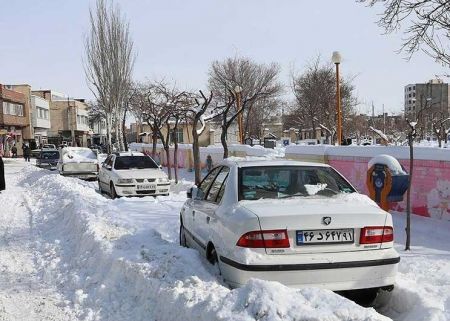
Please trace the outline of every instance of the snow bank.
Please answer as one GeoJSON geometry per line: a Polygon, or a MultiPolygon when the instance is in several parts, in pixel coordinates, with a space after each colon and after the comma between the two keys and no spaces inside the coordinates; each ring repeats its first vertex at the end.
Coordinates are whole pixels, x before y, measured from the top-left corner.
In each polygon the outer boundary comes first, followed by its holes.
{"type": "Polygon", "coordinates": [[[392,173],[392,174],[397,175],[402,175],[406,174],[405,170],[402,167],[398,160],[393,157],[389,155],[381,154],[383,155],[378,155],[371,159],[368,163],[368,169],[370,169],[373,165],[378,164],[382,164],[388,167],[392,173]]]}
{"type": "Polygon", "coordinates": [[[216,271],[196,251],[178,246],[177,241],[179,210],[185,199],[184,193],[176,194],[167,197],[111,200],[100,195],[92,187],[92,183],[50,174],[46,171],[27,167],[21,174],[21,184],[28,192],[26,198],[35,232],[41,236],[36,245],[36,255],[42,277],[53,282],[65,296],[65,304],[72,307],[81,320],[202,320],[206,321],[217,320],[306,320],[389,320],[370,309],[363,308],[329,291],[310,288],[302,289],[290,289],[278,283],[253,280],[242,288],[231,290],[221,284],[216,275],[216,271]]]}
{"type": "MultiPolygon", "coordinates": [[[[381,154],[389,155],[397,159],[404,160],[409,159],[409,147],[405,146],[343,146],[321,145],[302,146],[300,145],[288,145],[285,149],[286,157],[289,158],[290,156],[299,155],[338,156],[359,157],[371,158],[381,154]]],[[[450,160],[450,149],[444,148],[437,148],[418,146],[414,146],[414,158],[418,160],[433,160],[446,161],[450,160]]]]}

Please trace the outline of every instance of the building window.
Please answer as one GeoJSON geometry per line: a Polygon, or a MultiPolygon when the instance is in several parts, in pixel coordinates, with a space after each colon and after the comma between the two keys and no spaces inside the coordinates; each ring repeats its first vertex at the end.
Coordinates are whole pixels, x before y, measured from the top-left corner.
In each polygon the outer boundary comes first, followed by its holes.
{"type": "Polygon", "coordinates": [[[183,137],[183,129],[181,128],[176,128],[178,129],[174,132],[175,131],[171,131],[171,135],[170,139],[171,143],[173,143],[175,138],[174,135],[176,135],[177,141],[178,143],[182,143],[184,142],[183,137]]]}
{"type": "Polygon", "coordinates": [[[413,90],[415,90],[415,86],[413,86],[413,90]]]}
{"type": "Polygon", "coordinates": [[[23,116],[24,114],[23,115],[24,110],[23,109],[23,105],[19,104],[16,104],[8,102],[3,102],[3,114],[10,115],[19,116],[23,116]]]}

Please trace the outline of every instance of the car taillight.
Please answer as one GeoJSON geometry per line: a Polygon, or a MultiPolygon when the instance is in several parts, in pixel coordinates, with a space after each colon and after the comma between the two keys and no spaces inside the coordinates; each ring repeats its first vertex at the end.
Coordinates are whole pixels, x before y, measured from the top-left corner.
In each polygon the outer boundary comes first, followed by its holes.
{"type": "Polygon", "coordinates": [[[388,226],[376,226],[372,227],[365,227],[361,229],[360,240],[360,244],[370,244],[375,243],[392,242],[394,238],[393,232],[393,228],[388,226]]]}
{"type": "Polygon", "coordinates": [[[266,230],[264,231],[253,231],[246,233],[240,237],[236,245],[241,247],[252,248],[290,248],[289,238],[288,240],[287,230],[266,230]]]}

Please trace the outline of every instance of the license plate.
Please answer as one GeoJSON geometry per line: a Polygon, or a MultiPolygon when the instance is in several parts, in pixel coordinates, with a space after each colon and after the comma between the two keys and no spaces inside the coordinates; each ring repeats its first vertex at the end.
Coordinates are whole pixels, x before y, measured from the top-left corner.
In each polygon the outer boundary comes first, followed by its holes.
{"type": "Polygon", "coordinates": [[[296,241],[297,245],[302,245],[321,244],[325,243],[330,244],[337,244],[350,243],[354,243],[354,229],[335,229],[333,230],[310,230],[296,231],[296,241]]]}
{"type": "Polygon", "coordinates": [[[137,185],[137,190],[154,190],[156,189],[156,185],[152,184],[144,184],[142,185],[137,185]]]}

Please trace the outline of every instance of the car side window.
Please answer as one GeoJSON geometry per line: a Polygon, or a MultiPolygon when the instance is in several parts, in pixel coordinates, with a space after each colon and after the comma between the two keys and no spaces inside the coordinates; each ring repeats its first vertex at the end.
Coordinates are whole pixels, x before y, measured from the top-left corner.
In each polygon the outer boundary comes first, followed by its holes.
{"type": "Polygon", "coordinates": [[[112,156],[108,156],[103,163],[102,167],[106,167],[106,166],[108,163],[111,157],[112,156]]]}
{"type": "Polygon", "coordinates": [[[219,174],[217,176],[213,183],[212,182],[211,187],[209,190],[206,200],[213,202],[220,202],[220,200],[223,195],[222,187],[228,176],[229,171],[229,167],[223,167],[219,174]]]}
{"type": "Polygon", "coordinates": [[[204,199],[204,198],[208,191],[211,184],[218,173],[220,171],[221,167],[217,167],[208,173],[208,174],[203,180],[200,184],[198,188],[198,194],[197,199],[204,199]]]}

